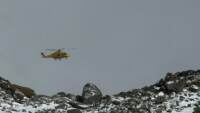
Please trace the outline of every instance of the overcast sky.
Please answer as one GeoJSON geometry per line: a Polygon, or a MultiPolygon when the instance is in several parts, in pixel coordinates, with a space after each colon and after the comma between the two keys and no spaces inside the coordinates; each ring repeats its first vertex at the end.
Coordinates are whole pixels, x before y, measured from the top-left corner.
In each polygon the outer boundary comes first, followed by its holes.
{"type": "Polygon", "coordinates": [[[51,95],[61,91],[69,93],[81,94],[83,85],[90,81],[96,84],[102,90],[103,94],[113,94],[122,91],[126,91],[135,88],[139,88],[153,83],[164,77],[167,72],[173,72],[191,69],[200,69],[200,4],[200,0],[109,0],[20,0],[0,0],[0,75],[14,83],[30,87],[34,89],[38,93],[47,94],[51,95]],[[70,53],[72,57],[67,60],[57,61],[41,58],[40,53],[50,48],[66,48],[66,51],[70,53]],[[77,48],[72,50],[69,48],[77,48]]]}

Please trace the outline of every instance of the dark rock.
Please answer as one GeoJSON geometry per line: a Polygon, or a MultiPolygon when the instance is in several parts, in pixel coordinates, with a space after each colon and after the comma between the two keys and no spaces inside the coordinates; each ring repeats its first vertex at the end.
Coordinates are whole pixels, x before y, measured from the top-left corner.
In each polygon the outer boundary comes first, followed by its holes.
{"type": "Polygon", "coordinates": [[[76,101],[77,98],[76,95],[70,94],[72,93],[68,93],[67,95],[66,93],[66,97],[72,100],[72,101],[76,101]]]}
{"type": "Polygon", "coordinates": [[[13,95],[14,99],[19,103],[22,103],[22,99],[23,100],[25,96],[21,91],[17,90],[16,90],[13,95]]]}
{"type": "Polygon", "coordinates": [[[200,106],[196,105],[194,109],[193,108],[193,113],[200,113],[200,106]]]}
{"type": "Polygon", "coordinates": [[[166,101],[165,97],[164,96],[160,96],[155,99],[155,104],[161,104],[166,101]]]}
{"type": "Polygon", "coordinates": [[[113,101],[111,102],[115,105],[120,105],[120,101],[113,101]]]}
{"type": "Polygon", "coordinates": [[[58,109],[67,109],[68,106],[65,104],[60,104],[54,108],[58,109]]]}
{"type": "Polygon", "coordinates": [[[80,109],[84,109],[88,108],[88,106],[84,106],[84,108],[80,103],[72,102],[68,102],[68,104],[69,104],[74,108],[80,109]]]}
{"type": "Polygon", "coordinates": [[[0,87],[3,89],[7,89],[5,90],[9,89],[9,88],[11,84],[9,81],[1,77],[0,78],[0,87]]]}
{"type": "Polygon", "coordinates": [[[84,100],[83,96],[77,95],[76,97],[76,101],[79,102],[83,103],[84,101],[84,100]]]}
{"type": "Polygon", "coordinates": [[[165,85],[167,92],[174,92],[178,93],[178,92],[182,91],[182,90],[185,86],[186,84],[184,80],[175,80],[173,81],[167,81],[165,84],[165,85]]]}
{"type": "Polygon", "coordinates": [[[102,94],[100,90],[95,84],[91,83],[87,83],[83,88],[82,96],[84,100],[83,100],[85,104],[94,104],[99,103],[102,97],[102,94]]]}
{"type": "Polygon", "coordinates": [[[195,85],[191,85],[193,86],[189,87],[189,91],[194,92],[196,92],[200,89],[195,85]]]}
{"type": "Polygon", "coordinates": [[[170,113],[173,111],[170,109],[168,109],[167,112],[170,113]]]}
{"type": "Polygon", "coordinates": [[[125,98],[127,97],[127,93],[125,92],[121,92],[117,95],[115,96],[119,96],[125,98]]]}
{"type": "Polygon", "coordinates": [[[181,101],[182,101],[186,98],[184,96],[180,96],[179,99],[181,101]]]}
{"type": "Polygon", "coordinates": [[[55,103],[59,104],[63,104],[66,103],[70,101],[67,97],[53,97],[51,98],[55,103]]]}
{"type": "Polygon", "coordinates": [[[51,97],[44,95],[35,95],[37,96],[32,96],[34,97],[30,98],[30,101],[38,104],[49,103],[52,101],[51,97]]]}
{"type": "Polygon", "coordinates": [[[7,80],[1,77],[0,78],[0,88],[6,92],[8,94],[12,95],[12,90],[11,92],[10,87],[11,83],[7,80]]]}
{"type": "Polygon", "coordinates": [[[71,109],[66,112],[68,113],[83,113],[78,109],[71,109]]]}
{"type": "Polygon", "coordinates": [[[200,81],[199,80],[194,82],[193,83],[193,84],[199,87],[200,87],[200,81]]]}
{"type": "Polygon", "coordinates": [[[172,81],[177,79],[177,78],[176,74],[168,73],[167,72],[165,79],[165,81],[172,81]]]}
{"type": "MultiPolygon", "coordinates": [[[[111,113],[124,113],[122,111],[118,111],[115,110],[111,111],[111,113]]],[[[134,112],[132,113],[136,113],[138,112],[134,112]]]]}
{"type": "Polygon", "coordinates": [[[110,95],[105,95],[107,96],[103,96],[101,100],[102,103],[106,103],[106,104],[111,102],[112,99],[110,95]]]}
{"type": "Polygon", "coordinates": [[[58,92],[58,93],[52,96],[53,97],[66,97],[66,93],[64,92],[58,92]]]}

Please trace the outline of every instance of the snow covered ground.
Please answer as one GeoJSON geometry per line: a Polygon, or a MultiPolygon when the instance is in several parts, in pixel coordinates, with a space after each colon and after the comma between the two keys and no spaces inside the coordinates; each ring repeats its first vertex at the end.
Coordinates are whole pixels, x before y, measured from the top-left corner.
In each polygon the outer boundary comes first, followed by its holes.
{"type": "MultiPolygon", "coordinates": [[[[20,101],[13,96],[7,88],[7,84],[9,87],[9,82],[2,79],[0,79],[0,113],[193,113],[194,109],[200,101],[200,76],[198,70],[198,75],[194,73],[194,75],[187,74],[192,71],[187,71],[189,72],[184,72],[179,75],[173,76],[172,77],[168,76],[163,80],[161,80],[157,83],[150,86],[139,89],[135,89],[125,92],[121,92],[118,94],[111,96],[107,95],[102,97],[100,102],[93,104],[87,104],[80,100],[76,95],[72,95],[68,96],[64,93],[59,93],[55,95],[51,96],[41,95],[35,95],[34,97],[30,98],[25,97],[20,101]]],[[[91,95],[85,95],[88,96],[95,96],[94,91],[95,87],[92,91],[88,90],[89,94],[91,91],[91,95]]],[[[94,84],[89,87],[94,87],[94,84]]]]}

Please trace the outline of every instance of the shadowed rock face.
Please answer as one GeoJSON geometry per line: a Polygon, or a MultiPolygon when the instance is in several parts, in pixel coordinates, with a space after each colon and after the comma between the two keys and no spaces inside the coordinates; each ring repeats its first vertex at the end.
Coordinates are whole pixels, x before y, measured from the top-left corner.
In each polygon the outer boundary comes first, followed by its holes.
{"type": "Polygon", "coordinates": [[[31,97],[35,95],[36,95],[34,91],[34,90],[31,89],[27,87],[20,86],[15,84],[11,84],[10,87],[11,91],[14,92],[18,91],[19,93],[19,91],[23,93],[25,96],[30,98],[31,97]]]}
{"type": "Polygon", "coordinates": [[[1,88],[6,90],[9,89],[9,88],[11,84],[9,81],[1,77],[0,78],[0,86],[1,88]]]}
{"type": "Polygon", "coordinates": [[[83,98],[83,102],[86,104],[95,104],[99,102],[100,102],[101,98],[102,98],[102,94],[100,90],[95,84],[91,83],[87,83],[83,88],[82,96],[83,98]]]}

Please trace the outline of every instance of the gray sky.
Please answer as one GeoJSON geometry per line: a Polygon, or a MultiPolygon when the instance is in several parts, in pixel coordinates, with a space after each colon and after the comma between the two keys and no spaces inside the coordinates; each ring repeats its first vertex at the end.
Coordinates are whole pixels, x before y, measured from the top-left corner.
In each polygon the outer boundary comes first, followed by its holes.
{"type": "Polygon", "coordinates": [[[52,95],[59,91],[63,91],[70,93],[81,94],[83,85],[87,82],[92,81],[100,88],[104,94],[113,94],[118,92],[140,87],[151,84],[158,80],[168,72],[174,72],[189,69],[198,69],[200,62],[200,21],[200,1],[198,0],[119,0],[41,0],[16,0],[18,1],[0,0],[0,75],[14,83],[27,86],[34,89],[39,93],[52,95]],[[69,60],[58,61],[42,59],[39,53],[49,48],[77,48],[69,51],[72,56],[69,60]]]}

